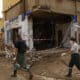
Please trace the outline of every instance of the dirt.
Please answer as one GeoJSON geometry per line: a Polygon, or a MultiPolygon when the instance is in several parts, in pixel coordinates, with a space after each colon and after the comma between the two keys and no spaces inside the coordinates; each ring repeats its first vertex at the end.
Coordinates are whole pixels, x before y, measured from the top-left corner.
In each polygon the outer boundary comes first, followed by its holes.
{"type": "MultiPolygon", "coordinates": [[[[66,73],[67,74],[68,69],[67,65],[68,67],[68,63],[70,59],[70,55],[68,55],[61,57],[61,53],[57,53],[55,54],[51,54],[45,57],[43,57],[43,59],[38,62],[36,62],[34,66],[33,66],[31,70],[33,74],[33,80],[80,80],[80,72],[77,70],[78,69],[74,67],[73,72],[73,76],[70,78],[65,77],[66,73]]],[[[28,80],[29,74],[27,72],[23,71],[22,70],[18,72],[18,74],[17,78],[12,78],[11,76],[13,68],[12,66],[13,66],[10,61],[9,61],[4,58],[0,57],[0,80],[28,80]]]]}
{"type": "Polygon", "coordinates": [[[79,77],[80,73],[75,66],[73,69],[73,76],[70,78],[65,77],[66,73],[67,75],[68,69],[68,64],[70,59],[70,55],[62,56],[64,57],[59,56],[55,56],[55,54],[52,55],[48,57],[47,57],[40,62],[35,65],[32,69],[33,75],[34,73],[36,77],[37,74],[37,78],[39,78],[41,80],[80,80],[80,75],[79,77]]]}
{"type": "Polygon", "coordinates": [[[14,78],[12,77],[11,76],[13,72],[13,67],[12,63],[4,58],[1,58],[0,56],[0,80],[24,80],[28,79],[28,73],[27,73],[23,71],[19,71],[17,77],[14,78]],[[27,75],[26,76],[26,74],[27,74],[27,75]]]}

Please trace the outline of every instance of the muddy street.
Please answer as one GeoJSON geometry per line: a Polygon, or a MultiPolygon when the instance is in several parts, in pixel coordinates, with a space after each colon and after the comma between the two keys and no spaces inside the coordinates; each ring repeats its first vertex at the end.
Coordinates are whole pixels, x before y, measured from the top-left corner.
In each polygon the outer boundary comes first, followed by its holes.
{"type": "MultiPolygon", "coordinates": [[[[73,72],[73,76],[70,78],[65,77],[65,76],[67,73],[67,67],[70,57],[70,55],[68,55],[61,57],[60,53],[56,54],[58,53],[54,54],[51,54],[44,57],[39,61],[35,63],[31,70],[33,74],[33,79],[31,80],[80,80],[80,73],[74,66],[73,72]]],[[[22,70],[21,69],[18,73],[18,76],[16,78],[12,78],[11,76],[13,68],[11,62],[7,60],[3,57],[0,57],[0,79],[3,80],[28,80],[29,74],[26,72],[22,70]]],[[[50,49],[49,53],[51,51],[50,49]]]]}

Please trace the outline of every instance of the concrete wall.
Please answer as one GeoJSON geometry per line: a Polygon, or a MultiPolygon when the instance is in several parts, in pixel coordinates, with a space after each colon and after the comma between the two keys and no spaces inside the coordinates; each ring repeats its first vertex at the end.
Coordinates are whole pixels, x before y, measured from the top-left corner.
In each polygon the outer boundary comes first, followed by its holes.
{"type": "Polygon", "coordinates": [[[4,18],[0,19],[0,27],[3,28],[4,24],[4,19],[2,19],[4,18]]]}
{"type": "MultiPolygon", "coordinates": [[[[6,34],[5,39],[8,39],[7,38],[7,31],[13,28],[14,27],[21,27],[21,34],[23,38],[24,39],[25,39],[27,44],[30,48],[30,50],[33,46],[33,37],[32,37],[33,35],[32,24],[33,26],[32,19],[28,19],[28,17],[27,15],[24,21],[21,20],[22,18],[20,14],[23,14],[24,12],[25,10],[26,12],[30,10],[34,11],[36,9],[38,10],[40,6],[41,10],[45,10],[43,11],[47,10],[51,10],[52,12],[66,14],[70,14],[74,15],[75,13],[75,3],[73,1],[69,0],[62,0],[62,2],[58,2],[57,0],[25,0],[25,6],[24,4],[24,0],[21,1],[23,2],[18,2],[21,0],[16,0],[16,2],[10,2],[9,4],[7,0],[4,0],[4,8],[6,20],[5,25],[5,36],[6,34]],[[14,21],[13,22],[9,22],[14,18],[17,18],[15,17],[19,17],[19,24],[18,21],[16,25],[14,21]],[[10,7],[9,9],[9,7],[11,4],[15,7],[10,7]],[[16,5],[14,4],[19,3],[16,5]]],[[[62,30],[63,31],[63,35],[64,33],[64,26],[59,24],[58,26],[57,24],[56,30],[57,28],[56,33],[57,36],[57,31],[60,30],[62,30]]],[[[77,8],[79,14],[80,7],[80,3],[77,3],[77,8]]],[[[8,0],[10,1],[12,0],[8,0]]],[[[10,34],[9,36],[11,36],[10,34]]],[[[8,40],[6,40],[4,40],[6,41],[8,40]]],[[[57,38],[56,39],[57,41],[57,38]]]]}
{"type": "MultiPolygon", "coordinates": [[[[39,9],[40,6],[42,10],[48,10],[48,9],[52,11],[53,12],[65,14],[69,14],[74,15],[75,13],[75,5],[74,1],[70,0],[62,0],[62,2],[60,2],[56,0],[23,0],[20,2],[20,0],[16,0],[14,3],[14,0],[8,0],[11,2],[9,3],[8,2],[7,0],[4,0],[4,10],[6,10],[5,15],[7,20],[8,20],[23,13],[24,13],[24,11],[32,10],[39,9]],[[6,7],[11,5],[10,4],[11,4],[16,6],[12,7],[10,8],[12,9],[10,9],[6,7]],[[18,3],[20,4],[15,5],[17,3],[18,3]],[[8,9],[5,9],[6,8],[8,9]]],[[[80,13],[80,2],[77,2],[77,12],[80,13]]]]}
{"type": "Polygon", "coordinates": [[[33,21],[30,17],[29,22],[29,26],[28,24],[29,28],[28,26],[29,30],[28,28],[29,36],[29,41],[30,51],[33,47],[33,21]]]}
{"type": "Polygon", "coordinates": [[[80,14],[78,14],[78,21],[80,24],[80,14]]]}
{"type": "MultiPolygon", "coordinates": [[[[59,30],[62,31],[62,38],[64,38],[66,35],[67,30],[70,26],[69,27],[69,23],[64,23],[66,24],[56,24],[56,37],[57,47],[58,45],[58,38],[60,38],[60,36],[58,36],[58,32],[59,30]]],[[[68,31],[68,33],[69,33],[69,32],[68,31]]],[[[62,40],[63,40],[64,39],[62,39],[62,40]]]]}
{"type": "Polygon", "coordinates": [[[30,50],[33,48],[33,31],[32,27],[33,27],[32,19],[28,19],[28,17],[27,15],[25,19],[22,23],[22,31],[21,35],[22,33],[22,37],[25,41],[26,39],[26,44],[29,46],[30,50]]]}
{"type": "Polygon", "coordinates": [[[7,11],[5,15],[6,16],[6,20],[9,20],[23,13],[24,11],[23,3],[19,3],[15,6],[13,7],[15,8],[12,8],[7,11]]]}
{"type": "Polygon", "coordinates": [[[31,50],[33,47],[33,40],[32,36],[33,36],[32,24],[32,20],[27,18],[29,17],[27,16],[25,16],[25,18],[22,22],[22,15],[19,15],[18,17],[11,20],[7,20],[5,23],[5,42],[6,44],[11,43],[11,31],[12,29],[20,27],[20,32],[18,33],[22,36],[23,40],[26,40],[26,43],[31,50]]]}
{"type": "Polygon", "coordinates": [[[5,11],[9,9],[10,7],[11,9],[11,5],[12,6],[19,2],[21,0],[3,0],[3,11],[5,11]]]}
{"type": "MultiPolygon", "coordinates": [[[[71,14],[75,14],[75,5],[74,1],[70,0],[72,1],[68,0],[62,0],[62,2],[60,2],[56,0],[37,0],[39,1],[33,0],[25,0],[27,1],[26,5],[28,5],[28,10],[33,9],[35,9],[39,7],[37,6],[41,6],[45,7],[45,9],[49,8],[54,12],[58,13],[71,14]]],[[[78,2],[77,4],[78,10],[80,7],[80,2],[78,2]]]]}

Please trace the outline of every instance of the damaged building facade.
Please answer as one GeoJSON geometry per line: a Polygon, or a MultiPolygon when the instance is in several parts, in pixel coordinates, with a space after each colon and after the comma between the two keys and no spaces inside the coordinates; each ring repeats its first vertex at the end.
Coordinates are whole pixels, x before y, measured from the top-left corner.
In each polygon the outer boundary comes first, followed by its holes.
{"type": "MultiPolygon", "coordinates": [[[[11,42],[14,42],[16,39],[16,35],[19,34],[21,35],[24,40],[26,40],[26,42],[30,49],[34,48],[38,49],[37,50],[50,48],[60,46],[65,35],[65,33],[70,26],[69,26],[72,21],[73,17],[75,14],[75,1],[71,0],[16,0],[16,3],[10,2],[10,4],[8,3],[4,9],[5,22],[4,26],[5,24],[4,30],[5,28],[5,43],[7,44],[11,42]]],[[[78,17],[79,16],[79,12],[80,12],[79,8],[80,6],[80,2],[76,2],[77,4],[78,15],[77,13],[78,17]]],[[[4,0],[5,3],[6,0],[4,0]]],[[[15,0],[11,0],[13,1],[15,0]]]]}

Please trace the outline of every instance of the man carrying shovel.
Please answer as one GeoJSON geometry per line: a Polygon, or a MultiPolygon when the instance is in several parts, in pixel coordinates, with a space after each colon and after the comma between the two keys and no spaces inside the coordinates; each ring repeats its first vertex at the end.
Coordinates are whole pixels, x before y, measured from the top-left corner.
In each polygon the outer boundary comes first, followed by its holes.
{"type": "Polygon", "coordinates": [[[71,47],[70,51],[71,49],[71,58],[68,66],[69,68],[68,74],[65,76],[70,77],[72,76],[72,69],[74,65],[80,70],[80,58],[79,49],[79,45],[77,43],[75,38],[71,38],[70,41],[71,47]]]}

